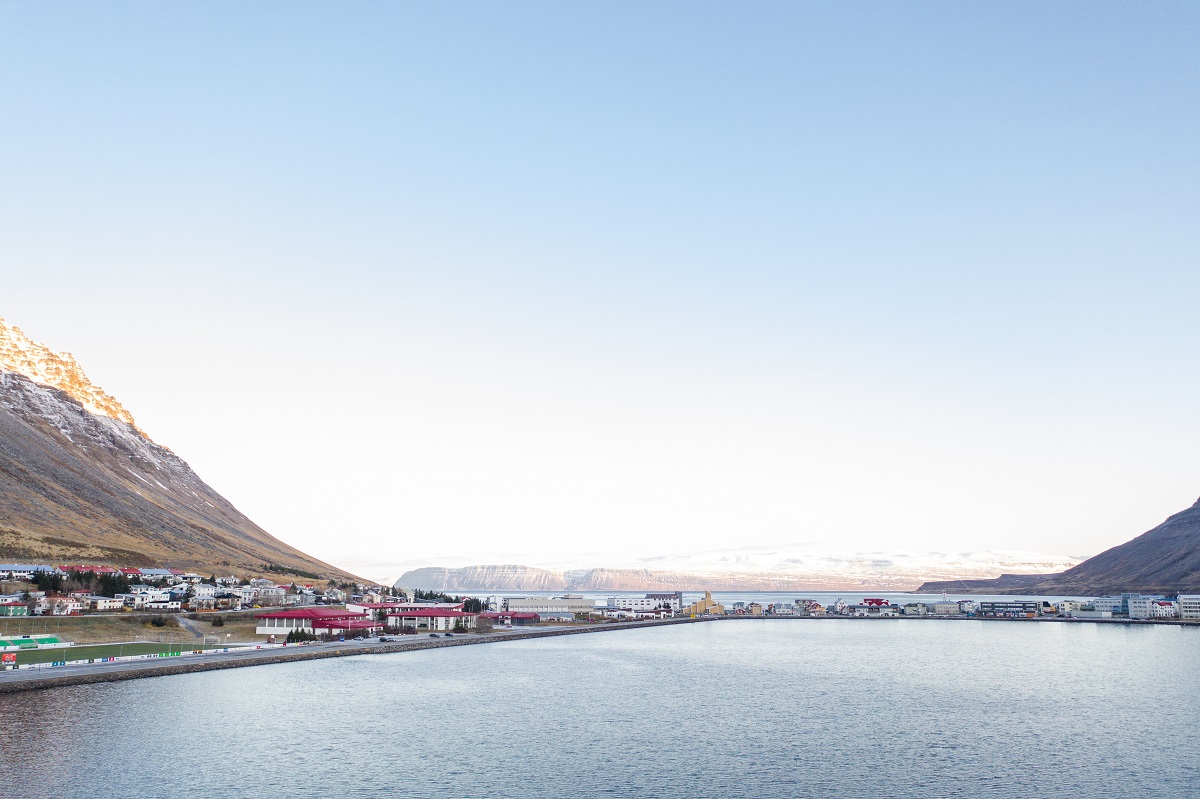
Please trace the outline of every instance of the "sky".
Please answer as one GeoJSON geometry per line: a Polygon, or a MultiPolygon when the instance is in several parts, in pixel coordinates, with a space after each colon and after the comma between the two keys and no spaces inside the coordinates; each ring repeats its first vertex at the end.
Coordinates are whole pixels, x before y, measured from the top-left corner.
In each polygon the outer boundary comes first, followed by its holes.
{"type": "Polygon", "coordinates": [[[1196,296],[1200,295],[1200,7],[1192,3],[355,3],[11,3],[0,4],[0,315],[52,349],[70,351],[145,429],[266,530],[312,554],[378,580],[415,566],[502,563],[590,566],[752,545],[842,552],[1019,550],[1084,557],[1129,540],[1200,495],[1196,296]]]}

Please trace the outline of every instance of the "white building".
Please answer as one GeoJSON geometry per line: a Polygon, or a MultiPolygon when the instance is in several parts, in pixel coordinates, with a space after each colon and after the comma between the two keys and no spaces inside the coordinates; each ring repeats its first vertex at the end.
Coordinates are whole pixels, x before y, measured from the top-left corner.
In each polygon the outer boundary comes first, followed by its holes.
{"type": "Polygon", "coordinates": [[[1187,595],[1181,593],[1178,597],[1178,614],[1180,619],[1200,619],[1200,594],[1187,595]]]}
{"type": "Polygon", "coordinates": [[[83,599],[87,602],[89,610],[96,611],[120,611],[124,606],[122,599],[97,596],[88,596],[83,599]]]}
{"type": "Polygon", "coordinates": [[[1158,600],[1153,603],[1151,607],[1151,614],[1153,618],[1178,618],[1178,613],[1177,603],[1165,600],[1158,600]]]}
{"type": "Polygon", "coordinates": [[[642,597],[608,597],[606,607],[624,609],[634,611],[641,611],[665,609],[673,613],[679,612],[682,607],[682,592],[673,592],[669,593],[649,593],[642,597]]]}
{"type": "Polygon", "coordinates": [[[1137,596],[1128,598],[1128,615],[1131,620],[1138,620],[1153,618],[1153,604],[1161,598],[1153,597],[1137,596]]]}
{"type": "Polygon", "coordinates": [[[589,613],[596,608],[595,601],[575,595],[567,595],[560,597],[510,598],[506,600],[506,610],[516,612],[550,613],[557,612],[582,613],[589,613]]]}

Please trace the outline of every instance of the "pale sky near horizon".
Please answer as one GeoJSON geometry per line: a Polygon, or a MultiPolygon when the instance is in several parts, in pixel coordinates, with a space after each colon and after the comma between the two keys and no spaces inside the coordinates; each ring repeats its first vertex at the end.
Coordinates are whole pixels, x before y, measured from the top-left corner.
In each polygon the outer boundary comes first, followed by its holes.
{"type": "Polygon", "coordinates": [[[0,6],[0,315],[52,349],[68,350],[142,425],[266,530],[310,553],[378,580],[414,566],[506,562],[578,564],[759,544],[844,552],[1018,550],[1086,556],[1129,539],[1193,502],[1200,491],[1199,369],[1200,6],[1188,3],[652,3],[557,4],[13,3],[0,6]]]}

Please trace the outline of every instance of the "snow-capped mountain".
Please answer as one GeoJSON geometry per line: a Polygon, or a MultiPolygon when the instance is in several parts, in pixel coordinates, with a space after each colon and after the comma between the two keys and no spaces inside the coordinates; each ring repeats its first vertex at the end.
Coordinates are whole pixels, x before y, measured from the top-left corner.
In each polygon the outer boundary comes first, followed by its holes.
{"type": "Polygon", "coordinates": [[[400,587],[461,591],[604,591],[689,590],[760,591],[882,589],[897,591],[914,590],[928,580],[966,580],[996,577],[1001,574],[1046,574],[1063,571],[1079,563],[1079,559],[1018,552],[984,552],[957,554],[897,552],[844,554],[814,553],[781,547],[762,547],[653,558],[602,568],[543,568],[514,565],[486,565],[455,568],[425,567],[405,572],[395,584],[400,587]]]}
{"type": "Polygon", "coordinates": [[[132,415],[113,397],[91,381],[70,353],[53,351],[41,344],[28,338],[21,329],[0,318],[0,370],[23,375],[36,383],[60,390],[73,398],[89,412],[123,422],[139,431],[132,415]]]}
{"type": "Polygon", "coordinates": [[[68,353],[56,353],[28,338],[21,330],[0,320],[0,560],[64,563],[96,562],[125,566],[172,566],[216,572],[260,570],[267,564],[300,573],[345,577],[349,574],[292,548],[262,530],[207,484],[176,454],[151,440],[134,426],[132,415],[87,376],[68,353]]]}

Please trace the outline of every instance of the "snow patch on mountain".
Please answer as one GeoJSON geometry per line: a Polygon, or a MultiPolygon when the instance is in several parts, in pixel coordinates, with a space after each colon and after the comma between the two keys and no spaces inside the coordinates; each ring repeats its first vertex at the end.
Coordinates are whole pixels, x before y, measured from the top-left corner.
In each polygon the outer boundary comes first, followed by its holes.
{"type": "Polygon", "coordinates": [[[139,435],[145,435],[137,427],[133,417],[116,399],[90,380],[69,352],[56,352],[26,336],[22,330],[0,318],[0,370],[20,374],[39,384],[60,390],[77,400],[87,411],[130,425],[139,435]]]}

